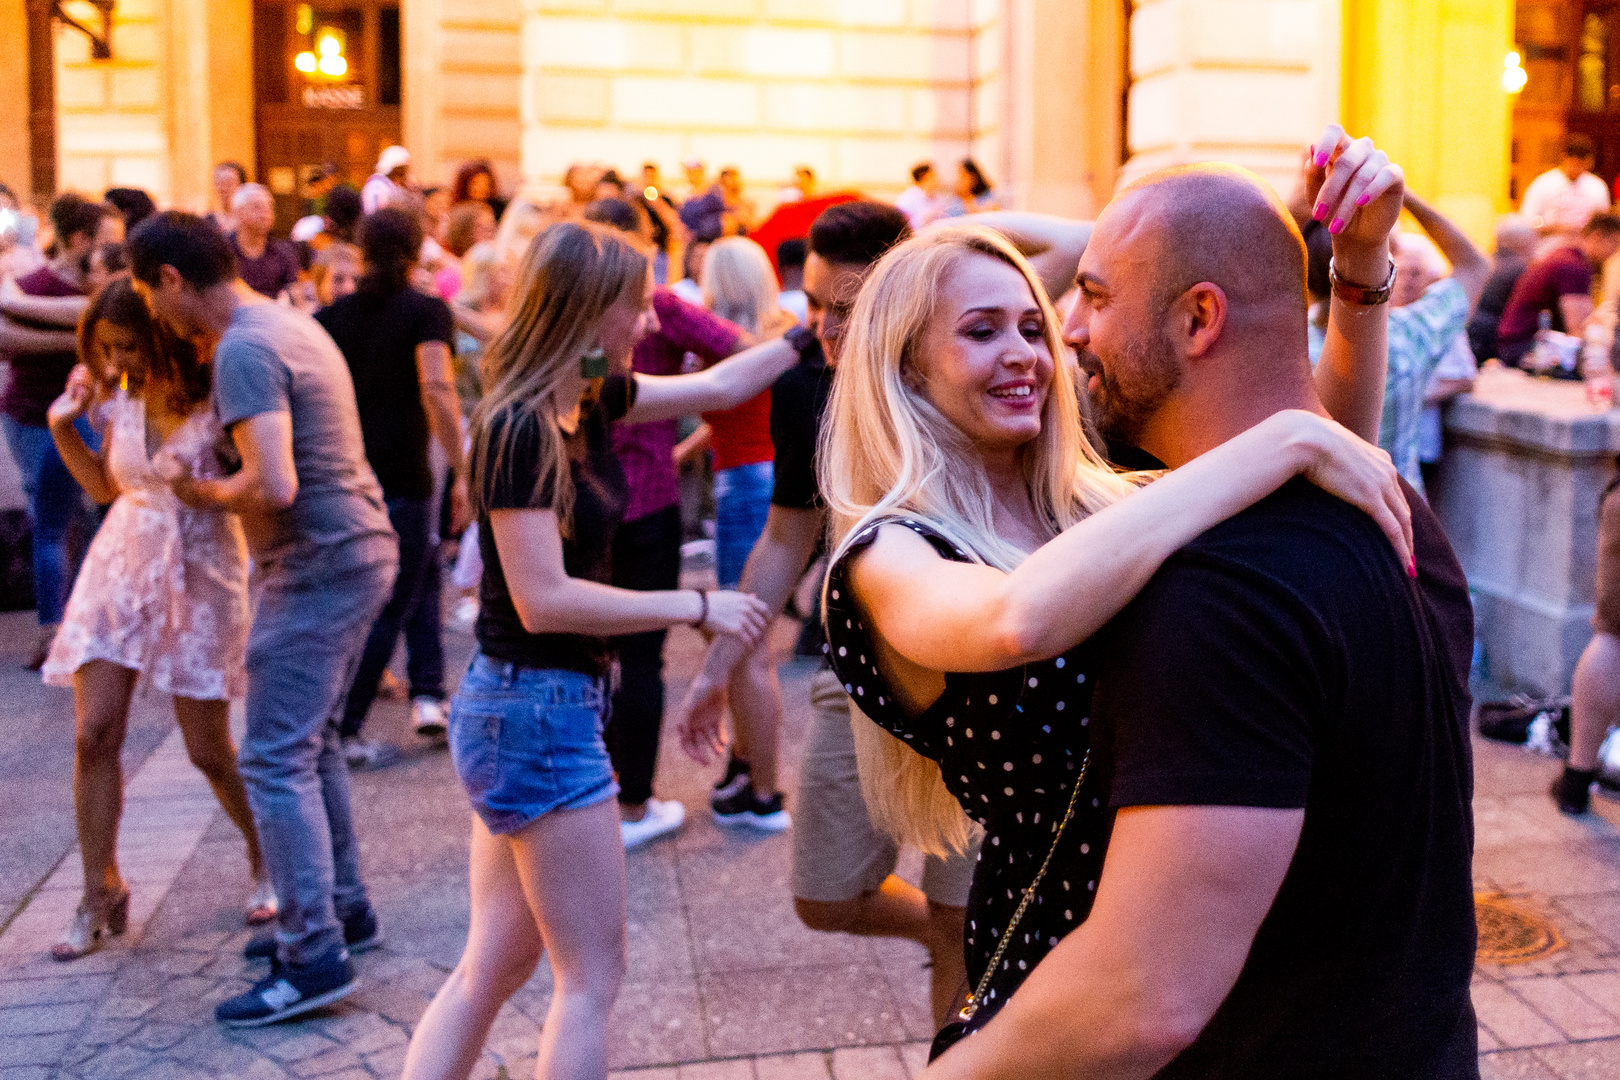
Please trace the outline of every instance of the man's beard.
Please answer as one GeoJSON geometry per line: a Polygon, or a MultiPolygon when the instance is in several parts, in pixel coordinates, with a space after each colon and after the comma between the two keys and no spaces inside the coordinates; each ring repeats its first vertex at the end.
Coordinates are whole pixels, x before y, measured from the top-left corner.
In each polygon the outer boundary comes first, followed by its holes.
{"type": "Polygon", "coordinates": [[[1100,433],[1108,440],[1140,448],[1140,440],[1144,426],[1179,387],[1182,373],[1169,342],[1160,334],[1151,340],[1130,342],[1113,361],[1105,364],[1093,353],[1093,367],[1098,372],[1099,386],[1091,396],[1094,417],[1100,433]]]}

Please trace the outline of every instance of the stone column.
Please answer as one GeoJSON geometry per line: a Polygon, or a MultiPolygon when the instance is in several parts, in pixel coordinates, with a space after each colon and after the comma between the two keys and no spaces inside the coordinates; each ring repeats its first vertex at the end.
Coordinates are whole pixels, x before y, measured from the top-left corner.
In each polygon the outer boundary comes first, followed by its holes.
{"type": "Polygon", "coordinates": [[[1340,71],[1340,3],[1336,0],[1149,0],[1135,5],[1130,27],[1130,88],[1127,140],[1130,156],[1121,179],[1124,183],[1156,168],[1205,160],[1221,160],[1254,169],[1285,194],[1297,176],[1301,151],[1339,111],[1340,71]]]}
{"type": "Polygon", "coordinates": [[[251,0],[168,0],[167,17],[163,20],[168,40],[166,82],[170,142],[168,155],[170,204],[198,213],[207,210],[213,197],[211,170],[219,160],[238,160],[254,177],[257,145],[254,103],[251,0]]]}
{"type": "Polygon", "coordinates": [[[0,66],[0,101],[13,102],[13,107],[0,112],[0,179],[24,201],[28,201],[30,180],[28,93],[27,46],[25,0],[0,0],[0,56],[9,57],[8,62],[0,66]]]}
{"type": "Polygon", "coordinates": [[[1111,197],[1121,165],[1121,97],[1125,87],[1125,7],[1116,0],[1006,0],[1001,26],[979,31],[980,35],[1004,33],[1006,41],[987,41],[977,54],[997,48],[1005,59],[1005,76],[1001,96],[1002,168],[1007,176],[1005,191],[1018,209],[1091,219],[1111,197]]]}

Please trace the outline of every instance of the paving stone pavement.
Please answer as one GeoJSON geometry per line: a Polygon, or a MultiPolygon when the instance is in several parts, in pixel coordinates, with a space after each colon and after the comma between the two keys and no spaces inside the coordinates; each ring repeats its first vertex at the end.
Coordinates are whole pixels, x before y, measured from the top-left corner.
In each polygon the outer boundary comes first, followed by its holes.
{"type": "MultiPolygon", "coordinates": [[[[248,879],[241,841],[187,761],[171,722],[161,726],[162,703],[142,701],[141,739],[125,756],[131,780],[120,850],[135,895],[130,932],[94,955],[64,966],[45,955],[72,911],[79,884],[78,854],[60,820],[71,775],[60,753],[39,753],[41,807],[0,806],[0,829],[19,845],[10,876],[35,882],[19,901],[0,901],[0,1080],[226,1077],[252,1079],[397,1077],[410,1031],[461,951],[467,927],[467,806],[446,754],[413,738],[403,702],[379,702],[367,732],[403,748],[398,766],[355,776],[354,795],[365,870],[388,942],[358,959],[363,988],[341,1004],[299,1022],[251,1031],[225,1031],[210,1019],[213,1004],[245,988],[261,970],[239,954],[250,933],[240,923],[248,879]]],[[[613,1018],[611,1065],[624,1080],[899,1080],[921,1071],[930,1035],[923,951],[911,943],[810,932],[793,917],[788,885],[790,838],[719,830],[706,813],[710,776],[666,741],[657,784],[661,797],[681,799],[690,812],[682,833],[629,853],[629,972],[613,1018]]],[[[1474,986],[1485,1078],[1588,1080],[1620,1076],[1620,804],[1594,799],[1596,814],[1580,822],[1557,815],[1544,793],[1557,766],[1513,748],[1476,743],[1476,881],[1550,915],[1569,944],[1561,951],[1529,965],[1479,967],[1474,986]]],[[[537,1028],[551,997],[545,964],[498,1016],[475,1080],[532,1075],[537,1028]]],[[[789,659],[793,627],[777,627],[787,711],[783,759],[790,784],[800,759],[810,664],[789,659]]],[[[72,727],[62,693],[0,673],[0,711],[41,711],[72,727]]],[[[702,647],[694,631],[674,631],[667,654],[670,696],[681,693],[702,647]]],[[[0,785],[29,755],[0,733],[0,785]]],[[[0,663],[14,663],[5,641],[21,641],[15,615],[0,616],[0,663]]],[[[471,643],[451,631],[451,660],[463,663],[471,643]]]]}

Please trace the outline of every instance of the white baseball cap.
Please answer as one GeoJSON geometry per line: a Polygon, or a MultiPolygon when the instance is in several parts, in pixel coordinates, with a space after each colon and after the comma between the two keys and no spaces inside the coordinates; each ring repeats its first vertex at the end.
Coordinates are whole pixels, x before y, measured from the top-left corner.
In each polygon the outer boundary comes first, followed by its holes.
{"type": "Polygon", "coordinates": [[[396,169],[409,164],[411,159],[410,153],[405,147],[398,145],[391,145],[384,149],[379,156],[376,168],[377,173],[385,176],[396,169]]]}

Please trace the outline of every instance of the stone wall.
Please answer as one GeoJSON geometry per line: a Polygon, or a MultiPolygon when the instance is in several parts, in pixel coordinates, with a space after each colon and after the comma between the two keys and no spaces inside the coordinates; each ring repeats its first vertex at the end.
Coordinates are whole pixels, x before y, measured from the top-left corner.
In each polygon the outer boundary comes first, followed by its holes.
{"type": "Polygon", "coordinates": [[[996,25],[1002,3],[992,0],[525,0],[523,27],[523,171],[527,180],[553,183],[573,161],[601,161],[629,170],[650,159],[672,172],[684,157],[699,156],[715,167],[735,163],[756,187],[771,190],[790,179],[796,164],[811,165],[827,190],[853,186],[877,193],[897,192],[907,181],[907,171],[919,160],[947,161],[969,153],[976,136],[995,139],[1000,115],[986,86],[995,83],[1001,58],[991,34],[975,35],[996,25]]]}
{"type": "Polygon", "coordinates": [[[501,189],[510,191],[520,183],[522,44],[523,4],[518,0],[402,0],[404,95],[403,138],[414,154],[416,176],[427,184],[449,184],[462,161],[485,157],[493,162],[501,189]]]}
{"type": "Polygon", "coordinates": [[[1598,507],[1620,453],[1620,413],[1592,409],[1580,384],[1551,384],[1493,366],[1482,374],[1475,391],[1450,405],[1445,422],[1447,443],[1438,481],[1429,495],[1468,577],[1475,608],[1476,630],[1491,679],[1504,688],[1540,695],[1567,694],[1576,660],[1590,637],[1595,588],[1598,507]]]}

